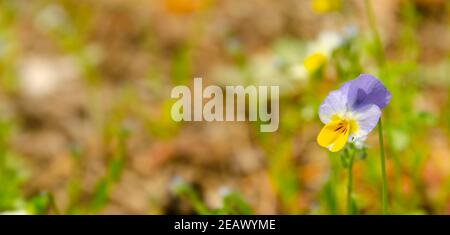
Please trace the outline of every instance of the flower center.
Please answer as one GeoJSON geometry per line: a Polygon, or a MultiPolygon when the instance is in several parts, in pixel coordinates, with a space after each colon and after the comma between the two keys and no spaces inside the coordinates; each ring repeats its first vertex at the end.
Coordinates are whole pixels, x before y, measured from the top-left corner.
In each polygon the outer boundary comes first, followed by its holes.
{"type": "Polygon", "coordinates": [[[348,122],[349,121],[344,120],[340,122],[339,123],[337,127],[334,131],[337,132],[344,133],[348,131],[349,131],[350,126],[348,122]]]}
{"type": "Polygon", "coordinates": [[[336,131],[341,131],[344,129],[349,131],[349,134],[352,134],[358,131],[359,129],[359,127],[357,123],[353,118],[349,117],[341,117],[337,115],[333,115],[331,119],[332,122],[338,122],[338,124],[340,127],[341,128],[336,128],[336,131]]]}

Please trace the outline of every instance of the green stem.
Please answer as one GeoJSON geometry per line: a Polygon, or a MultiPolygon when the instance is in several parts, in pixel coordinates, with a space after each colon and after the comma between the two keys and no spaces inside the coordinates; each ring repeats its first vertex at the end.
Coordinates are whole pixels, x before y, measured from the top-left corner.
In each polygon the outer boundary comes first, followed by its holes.
{"type": "Polygon", "coordinates": [[[388,207],[387,204],[387,197],[388,199],[387,190],[387,183],[386,174],[385,159],[384,148],[383,135],[382,122],[381,117],[378,124],[378,127],[379,143],[380,149],[381,165],[382,175],[382,210],[383,214],[387,214],[388,207]]]}
{"type": "Polygon", "coordinates": [[[348,165],[348,175],[347,194],[347,210],[348,214],[353,214],[353,210],[352,195],[352,184],[353,179],[352,174],[353,162],[354,154],[351,154],[350,157],[350,161],[348,165]]]}
{"type": "Polygon", "coordinates": [[[365,0],[365,7],[366,13],[368,18],[369,26],[372,32],[374,40],[375,40],[375,45],[377,50],[376,52],[376,56],[377,62],[379,66],[383,66],[385,63],[385,59],[384,48],[383,50],[381,39],[378,31],[374,13],[372,8],[371,1],[369,0],[365,0]]]}
{"type": "MultiPolygon", "coordinates": [[[[376,56],[377,62],[380,67],[384,67],[386,59],[385,58],[385,54],[377,27],[374,13],[371,4],[371,0],[365,0],[365,4],[366,12],[371,30],[375,41],[375,45],[377,50],[376,56]]],[[[379,141],[381,158],[382,178],[382,210],[383,214],[387,214],[387,183],[386,176],[385,161],[384,146],[382,130],[382,122],[380,117],[379,125],[378,123],[379,141]]]]}
{"type": "Polygon", "coordinates": [[[330,208],[330,214],[335,215],[336,215],[339,207],[338,205],[338,201],[339,201],[336,194],[336,188],[338,176],[337,170],[339,166],[339,162],[337,162],[337,158],[335,158],[330,152],[329,157],[331,161],[332,169],[330,181],[330,204],[329,202],[330,208]]]}
{"type": "Polygon", "coordinates": [[[56,215],[60,215],[61,214],[59,208],[56,203],[54,198],[53,194],[50,193],[48,197],[49,198],[50,210],[51,208],[56,215]]]}

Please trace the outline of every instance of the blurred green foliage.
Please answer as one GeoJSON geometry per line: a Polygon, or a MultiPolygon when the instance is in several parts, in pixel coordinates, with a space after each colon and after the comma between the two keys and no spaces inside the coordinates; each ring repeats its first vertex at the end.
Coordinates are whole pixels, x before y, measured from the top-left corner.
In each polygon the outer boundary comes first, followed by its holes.
{"type": "MultiPolygon", "coordinates": [[[[306,39],[288,35],[273,40],[259,57],[249,52],[231,29],[223,33],[224,49],[228,65],[221,74],[225,84],[233,83],[232,77],[242,85],[276,81],[282,83],[285,92],[280,99],[280,129],[276,134],[258,133],[259,123],[251,123],[253,142],[264,154],[264,166],[276,199],[276,207],[279,213],[295,214],[300,213],[324,214],[365,213],[379,213],[381,209],[379,151],[373,141],[350,162],[355,168],[350,208],[346,208],[346,193],[349,159],[338,154],[321,154],[326,157],[329,165],[315,195],[302,177],[304,161],[315,142],[315,135],[307,135],[321,126],[316,113],[319,105],[328,92],[343,82],[354,78],[361,73],[371,73],[380,78],[392,94],[392,100],[383,114],[385,129],[386,154],[388,159],[390,212],[394,214],[429,214],[448,213],[450,194],[450,177],[444,174],[438,181],[439,188],[431,193],[427,191],[428,182],[424,174],[433,149],[425,142],[437,128],[444,131],[444,142],[448,141],[450,133],[450,83],[448,76],[450,69],[450,55],[435,63],[423,63],[421,58],[422,50],[417,29],[426,16],[412,1],[403,1],[399,9],[398,16],[399,31],[395,43],[395,54],[386,56],[386,50],[377,34],[374,16],[369,16],[369,29],[362,28],[350,33],[342,33],[343,41],[320,68],[312,73],[298,74],[293,72],[301,68],[315,39],[306,39]],[[441,100],[437,112],[417,108],[420,99],[430,102],[433,89],[445,90],[446,100],[441,100]],[[298,153],[298,149],[309,151],[298,153]]],[[[62,209],[51,191],[25,193],[24,184],[31,182],[26,166],[11,145],[15,129],[21,123],[3,114],[3,107],[0,107],[0,211],[25,211],[32,214],[100,214],[110,201],[111,192],[120,180],[129,156],[127,145],[136,128],[135,123],[140,123],[150,140],[171,140],[184,125],[171,121],[170,108],[173,102],[164,93],[167,85],[189,85],[195,70],[194,53],[204,33],[207,15],[200,15],[186,36],[170,48],[159,48],[150,33],[136,46],[150,54],[166,50],[167,69],[159,64],[152,65],[144,72],[145,81],[140,90],[124,81],[112,98],[112,106],[102,117],[97,90],[113,82],[103,80],[96,60],[97,44],[91,40],[89,32],[95,27],[95,10],[87,4],[80,4],[76,1],[62,0],[58,1],[39,1],[30,9],[35,25],[60,52],[73,57],[81,71],[90,99],[88,108],[93,110],[96,131],[100,132],[105,151],[104,174],[95,179],[95,186],[86,194],[82,179],[86,148],[75,143],[68,151],[74,166],[65,188],[67,203],[62,209]],[[138,103],[141,90],[156,96],[159,102],[156,115],[138,103]],[[58,19],[46,17],[57,12],[58,19]]],[[[18,14],[24,13],[19,1],[0,0],[0,94],[14,101],[18,94],[17,65],[21,54],[18,14]]],[[[174,196],[185,200],[195,214],[256,214],[251,202],[238,189],[222,191],[220,208],[209,208],[204,201],[203,195],[188,182],[179,182],[171,189],[174,196]]],[[[446,3],[445,13],[449,14],[450,4],[446,3]]],[[[441,22],[448,28],[448,20],[441,22]]],[[[345,11],[345,7],[334,11],[345,11]]]]}

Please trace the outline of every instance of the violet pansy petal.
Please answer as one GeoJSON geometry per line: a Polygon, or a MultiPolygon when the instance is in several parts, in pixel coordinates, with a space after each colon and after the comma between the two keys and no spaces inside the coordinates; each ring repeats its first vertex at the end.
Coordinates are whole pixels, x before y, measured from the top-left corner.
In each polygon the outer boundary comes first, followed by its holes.
{"type": "Polygon", "coordinates": [[[348,98],[348,102],[349,108],[353,109],[357,109],[364,106],[368,105],[373,104],[377,105],[381,110],[387,105],[391,98],[391,94],[386,88],[378,79],[371,75],[367,74],[362,74],[353,80],[343,84],[343,87],[349,87],[348,98]]]}
{"type": "Polygon", "coordinates": [[[325,124],[329,123],[330,122],[333,115],[340,115],[342,116],[347,110],[347,95],[343,93],[339,90],[337,90],[329,93],[329,94],[322,103],[319,108],[319,117],[321,121],[325,124]]]}
{"type": "Polygon", "coordinates": [[[358,129],[352,136],[356,138],[359,138],[366,135],[373,130],[376,126],[379,120],[381,115],[381,111],[379,107],[377,105],[374,104],[370,105],[364,106],[356,110],[353,110],[353,117],[355,121],[356,121],[358,125],[358,129]]]}

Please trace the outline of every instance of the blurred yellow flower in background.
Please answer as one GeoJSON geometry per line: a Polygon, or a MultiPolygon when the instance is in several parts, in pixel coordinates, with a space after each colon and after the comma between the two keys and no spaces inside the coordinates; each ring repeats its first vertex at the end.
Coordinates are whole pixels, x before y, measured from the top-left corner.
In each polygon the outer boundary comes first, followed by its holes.
{"type": "Polygon", "coordinates": [[[322,13],[326,13],[339,10],[341,7],[341,0],[312,0],[311,3],[311,7],[314,12],[317,13],[321,14],[322,13]]]}
{"type": "Polygon", "coordinates": [[[308,56],[303,62],[306,69],[309,73],[313,73],[318,70],[326,63],[327,59],[325,55],[323,53],[317,52],[318,53],[314,53],[308,56]]]}
{"type": "Polygon", "coordinates": [[[308,73],[312,74],[316,72],[324,66],[331,57],[334,50],[340,46],[344,42],[344,37],[340,33],[333,31],[322,31],[319,35],[317,40],[310,44],[308,50],[307,56],[303,61],[303,65],[308,73]]]}

